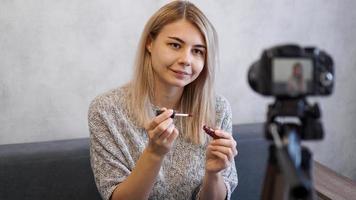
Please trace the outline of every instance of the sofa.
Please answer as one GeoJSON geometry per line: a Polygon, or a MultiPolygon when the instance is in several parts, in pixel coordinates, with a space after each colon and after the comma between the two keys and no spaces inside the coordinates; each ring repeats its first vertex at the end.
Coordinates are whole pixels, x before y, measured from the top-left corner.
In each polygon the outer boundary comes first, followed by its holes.
{"type": "MultiPolygon", "coordinates": [[[[82,138],[80,139],[75,139],[56,141],[16,144],[0,145],[0,200],[19,200],[17,199],[36,200],[46,199],[53,200],[96,200],[101,199],[96,187],[90,165],[89,156],[89,138],[82,138]]],[[[261,193],[263,180],[266,166],[268,149],[268,143],[263,136],[263,124],[255,123],[257,124],[242,124],[233,126],[233,135],[236,141],[239,154],[235,159],[237,169],[239,178],[239,184],[232,196],[232,199],[253,200],[259,199],[261,193]]]]}

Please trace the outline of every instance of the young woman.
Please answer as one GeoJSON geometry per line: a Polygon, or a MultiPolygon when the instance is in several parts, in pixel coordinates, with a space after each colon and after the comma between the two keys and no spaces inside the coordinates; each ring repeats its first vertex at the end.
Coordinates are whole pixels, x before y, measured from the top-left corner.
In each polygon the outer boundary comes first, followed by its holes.
{"type": "Polygon", "coordinates": [[[303,67],[301,63],[299,62],[298,62],[294,64],[292,69],[291,74],[288,79],[287,86],[287,91],[288,91],[290,95],[297,95],[304,94],[306,91],[306,84],[304,83],[305,81],[303,75],[303,67]]]}
{"type": "Polygon", "coordinates": [[[164,6],[155,13],[147,23],[142,34],[138,49],[135,66],[135,71],[132,81],[123,86],[96,97],[90,105],[88,118],[89,122],[91,144],[90,149],[92,167],[98,189],[104,199],[135,199],[230,199],[231,193],[237,185],[237,176],[233,157],[237,155],[236,144],[231,135],[232,127],[230,106],[225,98],[215,95],[213,87],[214,79],[214,69],[217,64],[217,38],[215,30],[207,18],[196,6],[186,1],[174,1],[164,6]],[[203,124],[214,128],[218,139],[212,139],[202,130],[203,124]],[[174,111],[193,114],[193,117],[171,117],[174,111]],[[156,116],[157,109],[164,112],[156,116]]]}

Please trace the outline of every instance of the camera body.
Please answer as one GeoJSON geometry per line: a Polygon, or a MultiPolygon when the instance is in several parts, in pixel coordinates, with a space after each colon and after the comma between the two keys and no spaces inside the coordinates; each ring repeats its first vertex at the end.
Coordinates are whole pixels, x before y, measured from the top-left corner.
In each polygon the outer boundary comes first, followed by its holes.
{"type": "Polygon", "coordinates": [[[263,51],[261,59],[253,63],[248,72],[248,81],[253,90],[265,96],[275,96],[281,98],[298,98],[311,95],[312,96],[321,96],[330,95],[332,92],[334,84],[334,71],[332,58],[325,52],[313,47],[300,48],[300,46],[292,44],[287,44],[273,47],[263,51]]]}

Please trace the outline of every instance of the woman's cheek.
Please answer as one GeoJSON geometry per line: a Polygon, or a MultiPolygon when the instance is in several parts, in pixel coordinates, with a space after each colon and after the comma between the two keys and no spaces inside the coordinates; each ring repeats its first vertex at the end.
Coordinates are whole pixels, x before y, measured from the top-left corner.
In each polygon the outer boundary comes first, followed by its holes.
{"type": "Polygon", "coordinates": [[[199,66],[195,71],[196,74],[200,75],[202,73],[204,66],[204,62],[203,62],[199,63],[198,67],[199,66]]]}
{"type": "Polygon", "coordinates": [[[160,54],[160,57],[161,63],[165,65],[166,67],[169,66],[173,65],[176,59],[175,60],[175,55],[170,52],[163,52],[161,56],[160,54]]]}

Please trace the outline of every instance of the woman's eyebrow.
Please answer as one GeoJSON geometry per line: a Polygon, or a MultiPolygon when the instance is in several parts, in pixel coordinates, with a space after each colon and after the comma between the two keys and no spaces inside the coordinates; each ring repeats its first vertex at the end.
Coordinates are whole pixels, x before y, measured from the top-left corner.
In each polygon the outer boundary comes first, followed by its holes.
{"type": "MultiPolygon", "coordinates": [[[[177,37],[174,37],[168,36],[168,38],[175,40],[181,43],[185,44],[185,42],[181,39],[177,37]]],[[[202,48],[206,49],[206,46],[202,44],[197,44],[193,46],[195,47],[202,48]]]]}

